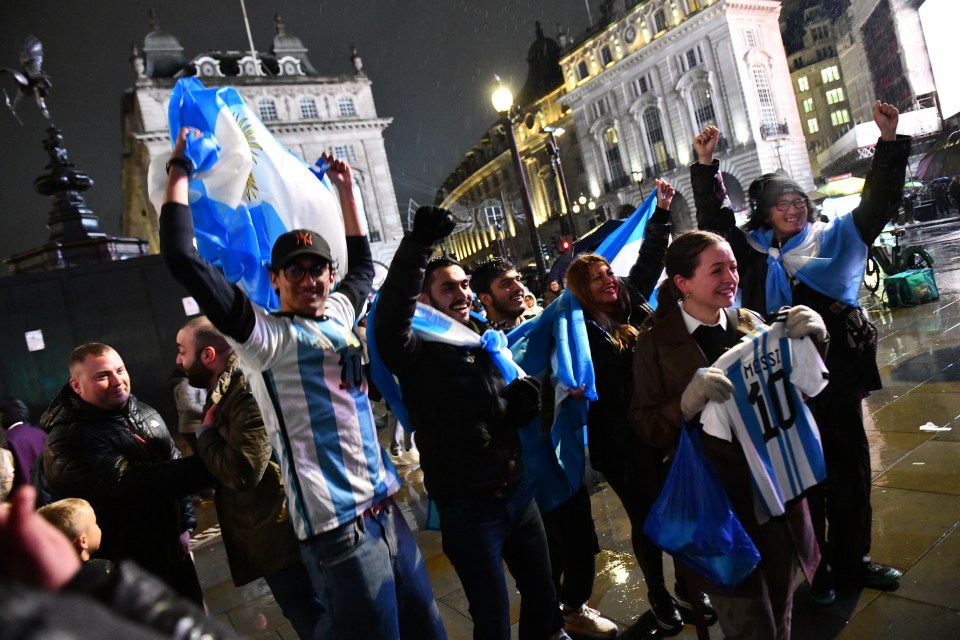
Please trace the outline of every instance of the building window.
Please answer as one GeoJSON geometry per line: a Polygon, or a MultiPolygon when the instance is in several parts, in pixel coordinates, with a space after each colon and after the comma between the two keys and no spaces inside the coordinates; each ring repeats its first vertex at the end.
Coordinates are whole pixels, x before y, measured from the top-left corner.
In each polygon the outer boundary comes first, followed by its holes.
{"type": "Polygon", "coordinates": [[[703,62],[701,53],[699,47],[696,47],[689,50],[685,53],[686,69],[694,68],[694,67],[703,62]]]}
{"type": "Polygon", "coordinates": [[[836,88],[830,90],[826,92],[826,96],[827,104],[831,105],[835,104],[844,100],[844,92],[843,88],[836,88]]]}
{"type": "Polygon", "coordinates": [[[592,109],[594,119],[598,119],[607,113],[608,111],[607,101],[606,98],[602,98],[593,104],[592,109]]]}
{"type": "Polygon", "coordinates": [[[710,89],[708,85],[702,84],[695,87],[691,92],[691,96],[696,124],[697,129],[702,129],[707,126],[716,124],[716,120],[714,108],[712,102],[712,97],[710,89]]]}
{"type": "Polygon", "coordinates": [[[587,62],[582,60],[578,63],[577,67],[578,79],[581,81],[586,79],[589,75],[589,71],[588,67],[587,62]]]}
{"type": "Polygon", "coordinates": [[[600,51],[601,60],[604,67],[605,67],[613,62],[613,56],[609,46],[603,46],[600,51]]]}
{"type": "Polygon", "coordinates": [[[643,117],[649,149],[655,166],[653,168],[654,172],[658,173],[666,167],[668,154],[667,153],[660,115],[657,108],[652,107],[643,112],[643,117]]]}
{"type": "Polygon", "coordinates": [[[826,26],[817,26],[812,29],[811,32],[814,43],[818,42],[822,40],[826,40],[829,36],[829,31],[826,26]]]}
{"type": "Polygon", "coordinates": [[[319,116],[315,100],[310,97],[304,97],[300,99],[300,105],[301,117],[304,119],[317,119],[319,116]]]}
{"type": "Polygon", "coordinates": [[[338,105],[341,118],[342,117],[356,116],[357,113],[353,99],[347,96],[338,98],[338,105]]]}
{"type": "Polygon", "coordinates": [[[632,86],[633,90],[634,98],[636,98],[648,92],[649,91],[649,87],[647,79],[645,76],[642,76],[633,81],[632,86]]]}
{"type": "Polygon", "coordinates": [[[761,123],[764,129],[768,131],[776,131],[778,126],[778,121],[773,97],[766,68],[758,65],[752,66],[752,72],[758,96],[761,116],[761,123]]]}
{"type": "Polygon", "coordinates": [[[821,77],[823,83],[827,83],[840,80],[839,68],[835,65],[833,66],[821,70],[821,77]]]}
{"type": "Polygon", "coordinates": [[[835,127],[840,125],[850,123],[850,118],[848,110],[844,109],[840,109],[831,113],[831,124],[835,127]]]}
{"type": "Polygon", "coordinates": [[[819,131],[819,127],[817,118],[811,118],[807,120],[807,125],[808,133],[811,134],[817,133],[819,131]]]}
{"type": "Polygon", "coordinates": [[[755,48],[757,45],[757,39],[756,32],[752,29],[747,29],[744,33],[747,47],[751,48],[755,48]]]}
{"type": "Polygon", "coordinates": [[[814,108],[814,103],[813,98],[807,98],[802,101],[802,107],[804,113],[810,113],[814,108]]]}
{"type": "Polygon", "coordinates": [[[656,12],[653,17],[655,28],[656,33],[659,33],[667,29],[667,22],[665,12],[661,9],[656,12]]]}
{"type": "Polygon", "coordinates": [[[798,91],[804,92],[809,90],[809,82],[807,76],[802,76],[797,79],[797,83],[798,91]]]}
{"type": "Polygon", "coordinates": [[[261,121],[273,121],[278,120],[278,114],[274,100],[268,98],[261,100],[258,104],[258,108],[261,121]]]}
{"type": "Polygon", "coordinates": [[[353,145],[335,145],[329,148],[329,152],[337,158],[337,159],[344,160],[352,164],[356,163],[356,157],[353,145]]]}
{"type": "Polygon", "coordinates": [[[626,174],[624,170],[621,156],[619,150],[618,135],[614,127],[608,127],[603,134],[603,143],[610,173],[611,183],[616,184],[623,183],[626,178],[626,174]]]}

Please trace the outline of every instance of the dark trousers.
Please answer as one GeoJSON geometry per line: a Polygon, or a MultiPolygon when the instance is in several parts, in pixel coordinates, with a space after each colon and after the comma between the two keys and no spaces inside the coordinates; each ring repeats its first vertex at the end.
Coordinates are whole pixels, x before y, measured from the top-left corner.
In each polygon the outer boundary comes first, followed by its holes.
{"type": "MultiPolygon", "coordinates": [[[[622,503],[631,525],[631,539],[636,559],[645,579],[648,589],[652,591],[666,587],[663,569],[663,553],[643,531],[645,521],[660,491],[662,484],[662,474],[658,451],[645,448],[620,465],[605,468],[601,471],[611,487],[622,503]]],[[[682,582],[679,571],[676,580],[682,582]]]]}
{"type": "Polygon", "coordinates": [[[575,609],[587,602],[593,590],[595,575],[595,556],[600,551],[592,516],[590,497],[585,484],[575,494],[558,507],[542,516],[548,544],[554,584],[561,603],[575,609]]]}
{"type": "Polygon", "coordinates": [[[473,622],[475,640],[507,640],[510,636],[510,607],[503,566],[504,562],[514,578],[521,597],[519,640],[543,640],[558,631],[563,624],[553,583],[546,537],[540,515],[531,496],[524,489],[518,488],[503,498],[454,498],[437,501],[442,535],[442,546],[462,583],[473,622]]]}
{"type": "Polygon", "coordinates": [[[283,614],[291,624],[301,640],[312,640],[316,637],[318,625],[324,609],[312,585],[308,571],[302,563],[298,562],[291,567],[263,576],[283,614]]]}
{"type": "Polygon", "coordinates": [[[832,398],[830,403],[811,401],[810,405],[821,434],[828,481],[810,493],[808,499],[815,533],[823,556],[836,571],[854,571],[869,554],[871,543],[872,510],[870,502],[871,474],[869,446],[863,423],[862,403],[859,397],[854,396],[844,399],[832,398]]]}

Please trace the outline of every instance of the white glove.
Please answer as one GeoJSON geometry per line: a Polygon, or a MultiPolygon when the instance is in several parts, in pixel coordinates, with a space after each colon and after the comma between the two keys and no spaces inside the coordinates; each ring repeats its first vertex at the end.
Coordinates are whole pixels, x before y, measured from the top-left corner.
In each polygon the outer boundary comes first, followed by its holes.
{"type": "Polygon", "coordinates": [[[822,340],[826,339],[828,335],[824,321],[820,315],[809,307],[802,305],[798,305],[788,309],[785,322],[786,326],[786,334],[788,338],[798,338],[809,335],[822,340]]]}
{"type": "Polygon", "coordinates": [[[709,400],[721,402],[731,398],[733,391],[733,386],[722,370],[714,367],[699,368],[683,393],[681,399],[681,411],[684,419],[688,421],[702,411],[709,400]]]}

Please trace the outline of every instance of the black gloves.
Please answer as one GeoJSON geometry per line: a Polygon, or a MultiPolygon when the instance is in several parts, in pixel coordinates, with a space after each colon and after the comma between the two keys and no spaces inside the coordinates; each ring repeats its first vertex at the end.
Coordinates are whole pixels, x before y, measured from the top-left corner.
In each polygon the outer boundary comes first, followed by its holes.
{"type": "Polygon", "coordinates": [[[434,206],[421,206],[415,213],[412,235],[418,242],[426,246],[431,246],[451,233],[456,225],[452,215],[448,210],[434,206]]]}
{"type": "Polygon", "coordinates": [[[506,405],[505,413],[507,422],[514,428],[521,428],[527,426],[539,415],[541,407],[541,382],[536,378],[530,376],[516,379],[505,387],[500,393],[501,398],[505,399],[506,405]]]}

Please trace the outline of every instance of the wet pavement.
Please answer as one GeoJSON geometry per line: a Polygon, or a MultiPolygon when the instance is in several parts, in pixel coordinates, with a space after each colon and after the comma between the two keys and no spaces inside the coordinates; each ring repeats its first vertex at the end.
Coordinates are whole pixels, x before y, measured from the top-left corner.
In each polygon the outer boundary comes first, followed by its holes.
{"type": "MultiPolygon", "coordinates": [[[[960,426],[960,223],[911,227],[900,244],[924,244],[934,257],[940,300],[911,308],[887,309],[880,298],[865,291],[861,301],[880,331],[879,360],[885,388],[871,395],[863,404],[873,464],[873,559],[902,568],[904,575],[898,590],[890,592],[868,590],[840,593],[837,603],[823,608],[807,599],[807,586],[799,577],[794,610],[793,639],[799,640],[945,639],[960,636],[960,426]],[[926,423],[951,429],[944,431],[920,430],[926,423]]],[[[600,476],[591,473],[593,513],[602,550],[598,558],[596,586],[589,603],[620,624],[620,638],[658,637],[649,612],[643,579],[630,551],[630,525],[619,501],[600,476]]],[[[210,501],[201,506],[202,520],[193,546],[209,611],[248,638],[295,638],[262,580],[240,588],[232,586],[210,501]]],[[[398,467],[405,484],[397,498],[426,560],[434,592],[451,640],[465,640],[473,636],[466,602],[456,574],[441,551],[440,533],[421,530],[427,513],[420,466],[409,464],[398,467]]],[[[696,639],[695,627],[688,624],[676,638],[696,639]]],[[[519,599],[514,590],[511,606],[514,623],[519,616],[519,599]]],[[[723,637],[717,625],[709,629],[712,640],[723,637]]],[[[673,582],[671,562],[666,562],[668,586],[673,582]]],[[[384,445],[390,436],[382,429],[384,445]]]]}

